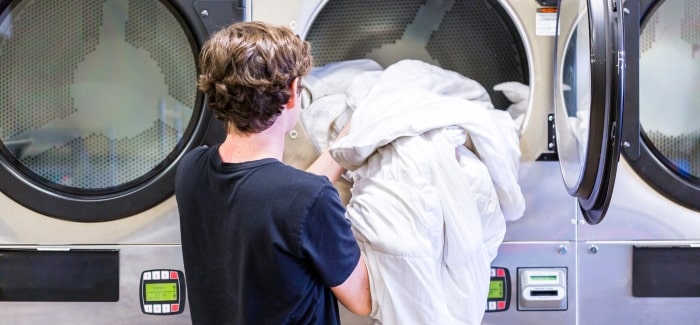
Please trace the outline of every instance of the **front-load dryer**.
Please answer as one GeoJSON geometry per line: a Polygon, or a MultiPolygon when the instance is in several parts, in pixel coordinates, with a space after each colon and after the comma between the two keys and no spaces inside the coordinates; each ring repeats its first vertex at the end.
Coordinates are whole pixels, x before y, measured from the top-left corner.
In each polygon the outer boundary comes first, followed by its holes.
{"type": "Polygon", "coordinates": [[[31,0],[2,0],[0,4],[0,246],[0,319],[7,324],[155,324],[190,324],[180,247],[179,223],[173,189],[175,167],[184,153],[195,146],[221,139],[222,128],[214,123],[196,87],[197,55],[202,44],[212,32],[244,16],[243,4],[237,1],[140,0],[39,1],[31,0]]]}
{"type": "MultiPolygon", "coordinates": [[[[557,161],[552,100],[552,83],[556,26],[556,3],[545,1],[478,0],[354,1],[308,0],[289,1],[253,0],[246,7],[248,19],[264,21],[291,27],[303,38],[311,43],[316,67],[347,60],[372,59],[384,68],[402,59],[417,59],[457,72],[478,82],[486,88],[495,107],[504,110],[514,103],[493,87],[505,82],[515,82],[524,86],[525,92],[521,103],[524,114],[520,118],[521,170],[520,181],[527,204],[525,215],[517,221],[508,223],[505,239],[493,266],[509,269],[515,275],[518,267],[556,266],[562,269],[574,269],[575,254],[559,254],[575,240],[575,217],[574,202],[563,187],[557,161]]],[[[529,322],[565,323],[575,319],[574,308],[555,311],[517,311],[515,294],[508,296],[510,309],[490,310],[483,319],[486,324],[529,322]]],[[[302,121],[287,139],[286,162],[301,168],[308,166],[318,154],[303,126],[314,121],[302,121]]],[[[365,324],[369,319],[341,313],[345,324],[365,324]]],[[[350,185],[342,180],[337,184],[342,198],[350,185]]],[[[569,305],[575,302],[575,286],[569,286],[569,305]]],[[[511,276],[512,286],[516,285],[516,276],[511,276]]],[[[576,278],[573,272],[569,276],[570,281],[576,278]]]]}
{"type": "Polygon", "coordinates": [[[557,48],[559,58],[555,80],[555,107],[562,119],[557,120],[558,126],[569,125],[568,131],[558,134],[560,161],[574,164],[574,168],[561,167],[565,173],[575,170],[575,166],[597,165],[599,171],[590,173],[590,183],[586,172],[564,175],[567,188],[579,201],[577,253],[578,257],[578,324],[622,323],[669,323],[688,324],[700,321],[696,306],[700,303],[699,284],[700,256],[700,130],[695,122],[700,116],[698,91],[700,84],[700,8],[694,0],[664,1],[583,1],[560,1],[560,22],[563,26],[557,48]],[[606,194],[586,196],[590,189],[610,189],[606,194]],[[608,58],[607,74],[599,67],[598,60],[608,58]],[[599,164],[591,157],[608,155],[608,161],[599,164]],[[563,149],[565,143],[585,143],[589,146],[576,146],[563,149]],[[585,207],[594,207],[592,211],[585,211],[585,207]],[[609,165],[618,167],[605,171],[609,165]]]}

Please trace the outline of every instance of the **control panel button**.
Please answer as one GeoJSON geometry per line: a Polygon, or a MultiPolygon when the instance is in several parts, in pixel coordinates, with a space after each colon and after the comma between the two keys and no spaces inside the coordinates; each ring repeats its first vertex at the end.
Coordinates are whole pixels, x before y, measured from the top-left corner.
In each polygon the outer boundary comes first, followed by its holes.
{"type": "Polygon", "coordinates": [[[506,304],[505,301],[497,301],[497,304],[496,309],[498,310],[502,310],[506,308],[506,304]]]}
{"type": "Polygon", "coordinates": [[[151,315],[169,315],[183,313],[186,296],[186,290],[184,273],[182,271],[169,269],[159,269],[157,270],[151,270],[143,271],[141,275],[140,288],[140,300],[142,312],[151,315]]]}
{"type": "Polygon", "coordinates": [[[507,268],[499,267],[492,267],[490,271],[491,276],[490,279],[489,291],[487,301],[486,312],[498,312],[507,310],[509,307],[511,296],[511,284],[509,272],[507,268]]]}

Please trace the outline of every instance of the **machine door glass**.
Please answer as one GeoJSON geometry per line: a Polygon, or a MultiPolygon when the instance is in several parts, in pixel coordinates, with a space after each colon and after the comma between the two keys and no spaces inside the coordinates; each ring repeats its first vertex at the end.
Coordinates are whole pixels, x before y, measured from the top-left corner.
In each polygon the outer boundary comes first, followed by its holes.
{"type": "Polygon", "coordinates": [[[638,140],[639,146],[635,152],[624,148],[623,154],[634,170],[649,184],[660,193],[675,202],[696,211],[700,211],[700,123],[700,97],[697,93],[700,89],[700,3],[695,0],[655,1],[640,1],[641,5],[638,26],[641,31],[638,39],[639,59],[639,83],[637,89],[631,88],[639,98],[633,98],[638,105],[640,127],[635,134],[629,134],[625,128],[625,138],[638,140]]]}
{"type": "Polygon", "coordinates": [[[201,142],[209,120],[201,108],[202,99],[194,85],[197,77],[196,56],[200,44],[206,33],[187,12],[193,9],[175,1],[124,0],[54,1],[0,1],[0,188],[4,195],[29,208],[45,215],[68,220],[90,222],[111,220],[135,214],[153,206],[172,194],[174,165],[186,149],[201,142]]]}
{"type": "Polygon", "coordinates": [[[617,1],[591,0],[568,0],[559,2],[557,27],[559,32],[556,42],[557,57],[556,61],[554,91],[557,150],[564,182],[569,193],[577,198],[583,216],[588,223],[597,224],[603,219],[611,197],[619,154],[620,130],[622,107],[622,90],[624,67],[624,52],[618,50],[623,43],[622,22],[618,15],[617,1]]]}

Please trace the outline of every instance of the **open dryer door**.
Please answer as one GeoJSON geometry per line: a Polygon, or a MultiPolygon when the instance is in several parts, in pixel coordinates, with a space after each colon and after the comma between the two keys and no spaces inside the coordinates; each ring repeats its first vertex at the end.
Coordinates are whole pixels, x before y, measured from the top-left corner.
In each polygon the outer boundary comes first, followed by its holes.
{"type": "Polygon", "coordinates": [[[586,221],[591,224],[598,224],[604,217],[612,194],[620,151],[625,65],[623,21],[623,9],[620,0],[568,0],[559,2],[557,26],[559,32],[556,42],[556,61],[554,81],[554,101],[557,150],[564,182],[569,193],[578,199],[578,204],[586,221]]]}

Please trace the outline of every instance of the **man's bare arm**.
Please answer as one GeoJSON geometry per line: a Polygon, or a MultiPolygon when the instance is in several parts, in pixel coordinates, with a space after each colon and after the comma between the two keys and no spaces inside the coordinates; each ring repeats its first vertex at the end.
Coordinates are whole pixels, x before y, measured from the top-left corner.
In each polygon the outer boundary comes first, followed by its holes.
{"type": "Polygon", "coordinates": [[[341,285],[330,288],[340,303],[350,311],[358,315],[365,316],[371,312],[372,306],[368,271],[364,260],[364,256],[361,256],[356,267],[349,277],[341,285]]]}

